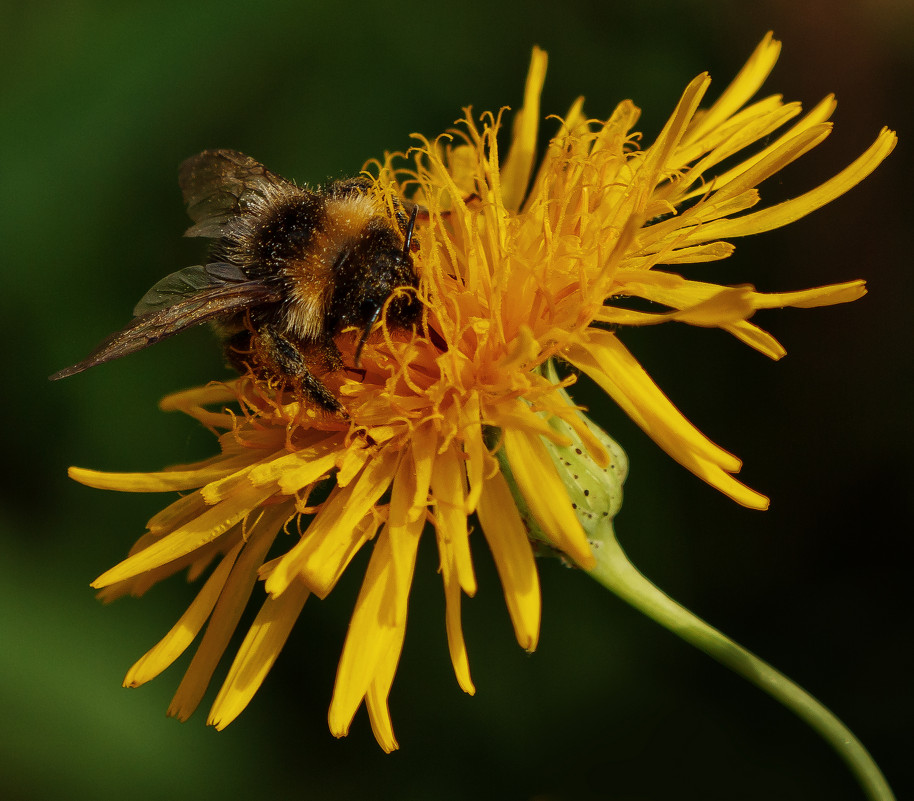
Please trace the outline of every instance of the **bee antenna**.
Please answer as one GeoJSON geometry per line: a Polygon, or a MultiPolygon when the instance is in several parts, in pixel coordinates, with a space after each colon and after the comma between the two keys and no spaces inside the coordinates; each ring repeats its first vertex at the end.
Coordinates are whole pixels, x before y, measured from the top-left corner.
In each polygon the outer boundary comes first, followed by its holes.
{"type": "Polygon", "coordinates": [[[408,224],[405,234],[404,247],[404,256],[409,255],[414,229],[419,207],[415,205],[411,212],[408,224]]]}
{"type": "Polygon", "coordinates": [[[368,337],[375,323],[378,319],[384,306],[380,305],[374,311],[370,319],[368,320],[357,345],[354,356],[355,366],[359,369],[361,353],[366,343],[368,337]]]}

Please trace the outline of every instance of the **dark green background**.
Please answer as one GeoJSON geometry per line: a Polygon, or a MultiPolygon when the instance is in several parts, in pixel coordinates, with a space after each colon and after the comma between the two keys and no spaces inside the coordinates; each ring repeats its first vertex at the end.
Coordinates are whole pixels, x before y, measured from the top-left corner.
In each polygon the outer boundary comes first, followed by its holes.
{"type": "Polygon", "coordinates": [[[739,242],[735,258],[689,272],[699,278],[784,291],[865,276],[871,294],[849,307],[759,314],[790,352],[776,365],[720,333],[674,325],[624,333],[624,339],[676,402],[709,436],[745,459],[744,480],[773,498],[768,513],[745,511],[685,473],[605,401],[595,412],[632,455],[632,471],[617,531],[638,566],[672,595],[799,681],[840,715],[873,751],[901,798],[912,792],[909,576],[912,509],[910,205],[914,15],[907,0],[856,2],[562,2],[338,4],[214,2],[108,3],[99,1],[7,3],[0,22],[0,242],[5,353],[0,580],[0,793],[5,798],[604,799],[860,799],[844,766],[815,735],[772,701],[575,573],[549,561],[541,566],[545,613],[539,651],[528,657],[515,645],[489,555],[474,535],[479,594],[463,606],[477,697],[463,696],[452,677],[444,635],[442,595],[431,538],[421,550],[405,652],[391,701],[401,752],[381,754],[361,712],[348,739],[335,741],[325,727],[333,676],[364,559],[327,602],[310,601],[286,651],[252,706],[223,734],[206,728],[202,712],[184,726],[164,717],[180,667],[138,691],[119,688],[125,669],[170,627],[192,595],[181,579],[107,608],[97,604],[87,583],[122,556],[163,498],[102,493],[68,481],[68,464],[115,470],[153,469],[210,454],[211,437],[188,419],[156,411],[159,396],[222,374],[221,357],[208,331],[200,330],[56,385],[45,376],[85,355],[103,336],[125,323],[136,300],[158,277],[200,259],[199,243],[180,238],[186,223],[175,178],[178,162],[205,147],[239,148],[298,181],[355,173],[366,158],[406,147],[410,131],[433,135],[448,127],[467,103],[480,111],[518,103],[532,43],[551,53],[543,112],[563,114],[578,93],[586,95],[589,114],[604,117],[627,96],[643,108],[642,128],[649,142],[694,74],[709,68],[719,93],[769,27],[784,41],[784,54],[766,89],[811,105],[830,90],[838,93],[837,131],[825,144],[762,189],[772,202],[810,188],[857,157],[884,123],[900,130],[902,145],[869,182],[790,229],[739,242]]]}

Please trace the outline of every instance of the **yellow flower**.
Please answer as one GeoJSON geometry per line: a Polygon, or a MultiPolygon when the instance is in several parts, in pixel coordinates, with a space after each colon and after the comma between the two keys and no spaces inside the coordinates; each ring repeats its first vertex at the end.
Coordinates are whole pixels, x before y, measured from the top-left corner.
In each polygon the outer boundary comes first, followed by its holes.
{"type": "MultiPolygon", "coordinates": [[[[126,559],[93,582],[106,599],[138,593],[186,567],[194,579],[214,565],[194,602],[172,630],[128,672],[124,684],[136,687],[166,669],[207,626],[168,713],[184,720],[197,706],[259,580],[267,595],[238,652],[208,718],[220,730],[243,710],[269,671],[309,595],[327,596],[361,546],[373,539],[370,560],[339,664],[329,715],[331,732],[343,736],[364,699],[378,743],[387,751],[397,747],[386,703],[402,648],[417,545],[428,521],[436,534],[445,599],[449,652],[460,687],[474,693],[461,626],[461,596],[476,593],[468,518],[475,513],[495,561],[518,642],[528,651],[536,648],[540,619],[540,593],[530,536],[533,526],[550,547],[586,570],[595,566],[594,556],[555,451],[578,442],[597,469],[609,470],[621,458],[573,406],[550,361],[559,358],[594,381],[675,460],[744,506],[764,509],[767,499],[733,478],[741,463],[690,424],[648,376],[619,338],[625,326],[677,321],[725,330],[774,359],[785,352],[771,336],[748,321],[756,309],[850,302],[866,292],[862,281],[773,295],[691,280],[665,268],[729,257],[732,239],[790,223],[837,197],[868,175],[893,150],[895,135],[884,129],[864,155],[832,179],[796,199],[756,211],[760,183],[826,138],[835,103],[830,97],[778,134],[802,110],[774,95],[748,105],[778,58],[779,44],[768,35],[716,103],[699,109],[711,80],[705,73],[692,81],[654,144],[640,150],[636,106],[623,101],[605,123],[586,119],[580,100],[572,106],[534,175],[540,94],[546,70],[546,54],[535,49],[522,107],[515,117],[508,156],[502,160],[496,138],[503,115],[464,116],[459,129],[435,140],[421,139],[408,170],[393,156],[375,167],[381,189],[417,200],[424,210],[416,262],[422,278],[423,326],[408,335],[382,326],[363,351],[364,380],[343,379],[338,390],[350,417],[330,417],[247,376],[169,396],[161,407],[184,411],[220,434],[220,454],[204,462],[148,474],[109,474],[73,468],[70,475],[90,486],[127,491],[188,492],[154,517],[126,559]],[[662,304],[664,312],[633,307],[629,297],[662,304]],[[267,558],[278,539],[282,554],[267,558]]],[[[338,342],[351,355],[356,336],[345,331],[338,342]]]]}

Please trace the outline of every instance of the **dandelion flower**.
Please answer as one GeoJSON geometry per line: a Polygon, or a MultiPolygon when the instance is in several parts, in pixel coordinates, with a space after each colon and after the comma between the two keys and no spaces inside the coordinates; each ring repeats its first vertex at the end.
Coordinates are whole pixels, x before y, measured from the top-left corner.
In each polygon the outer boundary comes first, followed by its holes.
{"type": "MultiPolygon", "coordinates": [[[[332,733],[344,736],[363,700],[381,748],[397,748],[387,703],[402,648],[418,542],[426,529],[436,538],[446,605],[446,629],[451,661],[461,689],[475,692],[461,625],[461,598],[476,593],[468,523],[473,513],[494,559],[518,643],[529,652],[537,646],[541,600],[534,553],[545,548],[584,570],[600,570],[599,535],[618,508],[626,466],[623,452],[575,406],[567,390],[581,374],[592,380],[676,461],[743,506],[763,510],[768,499],[735,478],[741,462],[696,429],[665,396],[623,343],[625,328],[671,321],[722,329],[773,359],[784,355],[780,343],[748,320],[758,308],[842,304],[865,294],[862,280],[779,294],[702,282],[676,272],[691,263],[724,259],[734,251],[729,240],[791,223],[847,191],[870,173],[892,150],[896,136],[885,129],[859,158],[832,179],[794,199],[759,209],[759,184],[826,139],[835,102],[829,96],[808,113],[774,95],[749,103],[774,65],[780,45],[768,35],[717,101],[702,107],[711,79],[704,73],[692,81],[654,143],[642,149],[633,128],[640,111],[626,100],[603,123],[586,118],[579,99],[566,115],[537,168],[535,156],[546,55],[534,49],[522,107],[514,117],[506,158],[497,137],[506,114],[465,114],[454,131],[373,165],[379,189],[415,200],[423,210],[417,232],[424,324],[408,334],[381,324],[362,352],[363,379],[341,378],[338,391],[349,417],[319,414],[305,400],[246,376],[168,396],[161,407],[185,412],[219,434],[220,454],[205,461],[156,473],[112,474],[73,468],[70,475],[89,486],[126,491],[186,492],[153,518],[127,558],[93,582],[105,599],[137,593],[186,568],[193,579],[212,569],[194,601],[172,630],[128,672],[125,684],[135,687],[159,674],[199,636],[200,642],[168,712],[184,720],[198,705],[246,605],[256,592],[265,597],[210,711],[209,722],[221,729],[237,717],[263,682],[309,595],[328,596],[356,553],[371,540],[371,555],[340,660],[328,716],[332,733]],[[572,367],[564,378],[553,367],[556,360],[572,367]]],[[[337,338],[343,354],[352,354],[358,334],[348,331],[337,338]]]]}

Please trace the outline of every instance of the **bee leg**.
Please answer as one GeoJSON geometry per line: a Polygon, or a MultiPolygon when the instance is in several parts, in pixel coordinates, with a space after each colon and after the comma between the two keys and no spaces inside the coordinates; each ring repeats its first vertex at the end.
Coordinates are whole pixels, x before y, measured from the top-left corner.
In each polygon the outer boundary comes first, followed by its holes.
{"type": "Polygon", "coordinates": [[[328,370],[333,371],[338,371],[346,369],[343,360],[341,352],[332,338],[327,337],[319,342],[320,353],[328,370]]]}
{"type": "MultiPolygon", "coordinates": [[[[320,354],[327,369],[331,371],[342,371],[358,375],[363,381],[368,371],[357,366],[348,366],[344,363],[342,355],[338,347],[332,338],[329,337],[319,343],[320,354]]],[[[356,352],[361,349],[361,343],[356,352]]]]}
{"type": "MultiPolygon", "coordinates": [[[[258,329],[258,338],[265,353],[282,374],[298,381],[309,397],[326,410],[338,413],[343,412],[343,407],[339,401],[309,369],[302,353],[299,348],[272,325],[267,324],[258,329]]],[[[331,341],[335,354],[335,359],[329,359],[332,369],[337,362],[342,365],[340,354],[331,341]]],[[[326,351],[328,346],[324,345],[321,351],[326,351]]]]}

